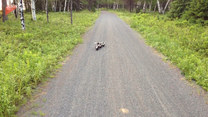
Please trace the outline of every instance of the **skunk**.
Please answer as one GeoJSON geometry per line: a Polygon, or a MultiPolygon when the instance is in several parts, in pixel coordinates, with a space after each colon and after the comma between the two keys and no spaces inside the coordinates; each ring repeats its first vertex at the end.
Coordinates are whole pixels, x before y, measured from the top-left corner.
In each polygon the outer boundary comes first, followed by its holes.
{"type": "Polygon", "coordinates": [[[95,47],[96,51],[105,46],[105,42],[95,42],[95,47]]]}

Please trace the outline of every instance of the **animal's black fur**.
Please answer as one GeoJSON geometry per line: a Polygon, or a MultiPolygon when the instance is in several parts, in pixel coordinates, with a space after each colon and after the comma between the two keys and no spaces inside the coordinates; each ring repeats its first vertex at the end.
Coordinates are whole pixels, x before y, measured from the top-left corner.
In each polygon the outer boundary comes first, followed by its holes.
{"type": "Polygon", "coordinates": [[[101,48],[105,46],[105,42],[95,42],[95,48],[97,52],[100,48],[101,48]]]}

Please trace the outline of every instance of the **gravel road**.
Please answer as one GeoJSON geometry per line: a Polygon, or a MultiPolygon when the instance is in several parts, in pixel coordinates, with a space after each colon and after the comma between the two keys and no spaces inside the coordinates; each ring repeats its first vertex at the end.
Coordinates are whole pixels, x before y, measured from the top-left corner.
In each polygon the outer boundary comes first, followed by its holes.
{"type": "Polygon", "coordinates": [[[206,99],[206,94],[202,93],[200,88],[196,88],[183,80],[183,77],[178,70],[166,62],[163,61],[161,56],[160,56],[151,48],[146,45],[140,35],[134,31],[125,23],[114,14],[107,12],[102,12],[92,29],[84,35],[84,42],[77,47],[69,58],[64,64],[54,79],[52,79],[39,95],[37,99],[20,109],[17,115],[23,117],[38,116],[45,115],[45,117],[208,117],[208,107],[206,99]],[[106,42],[106,46],[98,51],[95,51],[94,41],[102,41],[106,42]]]}

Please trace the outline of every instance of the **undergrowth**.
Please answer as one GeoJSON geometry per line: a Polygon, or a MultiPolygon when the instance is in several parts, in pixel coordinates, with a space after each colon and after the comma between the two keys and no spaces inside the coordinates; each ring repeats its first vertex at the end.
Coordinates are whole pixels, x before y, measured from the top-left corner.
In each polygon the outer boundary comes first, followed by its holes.
{"type": "Polygon", "coordinates": [[[141,33],[145,39],[147,44],[148,44],[155,48],[167,57],[168,61],[169,60],[180,68],[182,72],[188,80],[194,80],[197,84],[201,86],[206,90],[208,90],[208,27],[204,27],[198,24],[192,24],[185,20],[174,20],[172,21],[163,15],[153,14],[141,14],[143,13],[138,14],[125,12],[116,12],[120,17],[130,24],[132,28],[141,33]]]}
{"type": "Polygon", "coordinates": [[[97,17],[98,17],[98,13],[91,13],[87,11],[81,12],[75,12],[73,15],[74,19],[74,23],[72,26],[70,23],[70,15],[67,13],[50,13],[49,16],[50,23],[46,23],[46,15],[41,13],[37,14],[37,21],[31,21],[31,14],[25,14],[26,31],[22,31],[20,21],[19,19],[15,19],[14,16],[9,16],[9,20],[4,23],[0,21],[0,117],[5,117],[14,115],[15,111],[17,111],[17,105],[21,104],[24,100],[31,96],[31,92],[33,88],[37,86],[44,78],[48,77],[50,73],[56,69],[59,61],[63,60],[62,58],[71,52],[71,51],[78,43],[82,42],[81,35],[86,31],[88,27],[92,25],[97,17]]]}

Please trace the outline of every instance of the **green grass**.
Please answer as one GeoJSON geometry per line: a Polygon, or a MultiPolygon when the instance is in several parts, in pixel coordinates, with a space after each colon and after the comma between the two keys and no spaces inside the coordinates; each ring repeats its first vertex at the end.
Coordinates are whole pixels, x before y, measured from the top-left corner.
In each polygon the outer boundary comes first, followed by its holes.
{"type": "Polygon", "coordinates": [[[146,41],[146,43],[155,48],[167,57],[166,59],[170,60],[174,64],[179,68],[180,68],[182,72],[188,80],[194,80],[197,84],[201,86],[206,90],[208,90],[208,27],[203,27],[197,24],[191,24],[184,20],[176,20],[172,21],[163,15],[153,14],[141,14],[143,13],[138,14],[125,12],[116,12],[120,17],[130,24],[131,27],[142,34],[146,41]]]}
{"type": "Polygon", "coordinates": [[[32,89],[36,87],[43,79],[48,77],[57,67],[59,63],[65,56],[69,54],[78,43],[82,42],[81,35],[88,29],[86,28],[92,25],[99,14],[99,12],[93,13],[86,11],[81,12],[74,12],[74,23],[72,26],[70,23],[70,15],[67,13],[50,13],[49,16],[50,23],[46,23],[46,15],[41,13],[37,14],[37,21],[31,21],[31,14],[25,14],[26,31],[22,31],[20,21],[19,19],[15,19],[13,15],[9,15],[9,20],[4,23],[0,21],[0,117],[4,117],[14,115],[15,111],[17,111],[17,105],[21,104],[24,100],[31,96],[32,89]]]}

